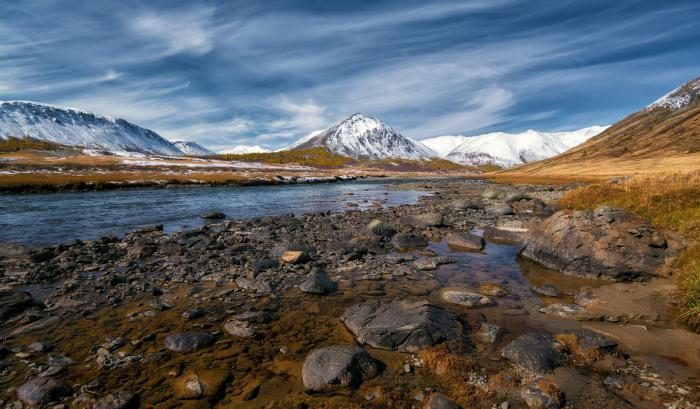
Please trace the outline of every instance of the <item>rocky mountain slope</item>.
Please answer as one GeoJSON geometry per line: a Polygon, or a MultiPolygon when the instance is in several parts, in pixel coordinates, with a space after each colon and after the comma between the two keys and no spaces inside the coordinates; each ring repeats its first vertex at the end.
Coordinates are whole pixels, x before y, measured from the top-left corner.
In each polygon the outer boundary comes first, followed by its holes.
{"type": "MultiPolygon", "coordinates": [[[[516,134],[498,132],[470,137],[462,137],[462,143],[445,155],[446,159],[463,164],[474,165],[493,164],[507,168],[552,157],[582,143],[608,128],[603,126],[594,126],[569,132],[540,132],[532,130],[516,134]]],[[[429,146],[440,145],[444,147],[454,143],[456,138],[444,139],[440,137],[429,141],[429,146]]],[[[435,150],[445,150],[438,147],[434,147],[435,150]]]]}
{"type": "Polygon", "coordinates": [[[69,146],[77,146],[86,148],[104,150],[117,153],[124,152],[134,152],[165,155],[183,155],[179,148],[153,131],[137,126],[122,119],[96,115],[85,111],[25,101],[0,101],[0,138],[29,136],[36,139],[50,141],[69,146]]]}
{"type": "Polygon", "coordinates": [[[173,144],[182,152],[186,155],[191,156],[207,156],[216,154],[214,152],[195,142],[189,141],[173,141],[173,144]]]}
{"type": "Polygon", "coordinates": [[[439,156],[426,146],[400,134],[391,127],[374,118],[357,113],[347,118],[324,131],[304,138],[292,145],[289,149],[305,149],[322,145],[334,153],[360,159],[374,159],[397,158],[421,160],[439,156]]]}
{"type": "Polygon", "coordinates": [[[265,149],[258,145],[251,146],[243,145],[240,145],[222,150],[217,153],[222,154],[239,154],[260,153],[269,152],[269,150],[265,149]]]}
{"type": "Polygon", "coordinates": [[[700,95],[700,77],[675,89],[641,110],[626,117],[592,139],[556,157],[519,168],[517,172],[536,173],[543,173],[555,171],[575,174],[584,170],[599,168],[604,163],[609,164],[610,170],[619,173],[634,170],[634,163],[642,170],[649,171],[655,166],[664,171],[695,169],[700,168],[700,95]],[[624,169],[619,164],[627,163],[624,169]]]}

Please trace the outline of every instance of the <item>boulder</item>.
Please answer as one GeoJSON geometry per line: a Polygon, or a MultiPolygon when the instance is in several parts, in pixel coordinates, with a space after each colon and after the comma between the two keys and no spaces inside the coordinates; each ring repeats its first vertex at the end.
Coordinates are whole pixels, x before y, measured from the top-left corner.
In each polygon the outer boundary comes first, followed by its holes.
{"type": "Polygon", "coordinates": [[[226,370],[210,369],[206,370],[189,370],[174,380],[173,384],[174,394],[178,399],[196,399],[204,397],[213,397],[219,395],[223,390],[230,377],[230,373],[226,370]]]}
{"type": "Polygon", "coordinates": [[[302,292],[320,295],[333,292],[337,289],[337,284],[329,278],[325,271],[317,269],[306,276],[299,286],[302,292]]]}
{"type": "Polygon", "coordinates": [[[525,387],[522,392],[521,395],[527,406],[532,409],[559,409],[563,403],[563,394],[560,390],[557,385],[547,380],[543,380],[531,384],[525,387]]]}
{"type": "Polygon", "coordinates": [[[133,393],[126,391],[118,391],[108,395],[97,401],[93,408],[94,409],[134,409],[138,408],[139,404],[138,396],[133,393]]]}
{"type": "Polygon", "coordinates": [[[180,333],[171,334],[165,337],[164,342],[165,347],[175,352],[186,353],[195,351],[209,346],[213,344],[215,339],[212,335],[205,333],[184,332],[180,333]]]}
{"type": "Polygon", "coordinates": [[[350,306],[344,313],[341,319],[352,333],[356,336],[358,342],[377,348],[407,352],[417,352],[423,348],[456,337],[458,325],[457,321],[451,313],[439,307],[432,305],[426,300],[397,300],[393,301],[371,300],[350,306]]]}
{"type": "Polygon", "coordinates": [[[30,307],[34,304],[34,301],[29,293],[22,291],[8,290],[10,291],[0,291],[0,320],[5,321],[22,312],[30,307]]]}
{"type": "Polygon", "coordinates": [[[485,245],[485,242],[483,238],[469,233],[459,232],[453,232],[448,235],[446,239],[448,246],[455,250],[462,251],[479,251],[483,249],[485,245]]]}
{"type": "Polygon", "coordinates": [[[423,409],[463,409],[463,407],[458,404],[454,401],[448,398],[442,394],[435,392],[430,397],[426,403],[423,409]]]}
{"type": "Polygon", "coordinates": [[[504,347],[501,353],[502,357],[529,371],[537,373],[543,373],[551,371],[562,364],[562,357],[560,352],[554,347],[560,345],[551,335],[540,333],[526,333],[517,338],[504,347]]]}
{"type": "Polygon", "coordinates": [[[491,215],[500,216],[510,215],[514,214],[513,209],[509,204],[505,203],[498,203],[487,206],[485,209],[486,213],[491,215]]]}
{"type": "Polygon", "coordinates": [[[484,322],[480,327],[474,336],[479,343],[493,346],[497,344],[500,340],[504,332],[502,328],[494,324],[484,322]]]}
{"type": "Polygon", "coordinates": [[[261,275],[259,275],[253,278],[245,277],[240,277],[235,280],[236,284],[240,287],[247,290],[254,291],[264,294],[268,294],[273,293],[276,289],[274,282],[270,279],[261,275]]]}
{"type": "Polygon", "coordinates": [[[543,285],[532,287],[532,291],[543,296],[554,298],[558,298],[562,297],[562,293],[558,289],[553,286],[549,284],[543,284],[543,285]]]}
{"type": "Polygon", "coordinates": [[[313,350],[305,359],[302,369],[302,377],[304,388],[308,391],[321,391],[341,387],[357,387],[364,381],[375,377],[379,372],[378,363],[361,347],[354,345],[333,345],[313,350]]]}
{"type": "Polygon", "coordinates": [[[236,319],[232,319],[224,324],[224,330],[231,335],[238,337],[244,338],[248,338],[253,337],[257,335],[255,327],[251,322],[244,320],[236,319]]]}
{"type": "Polygon", "coordinates": [[[475,210],[479,210],[484,208],[484,204],[480,201],[475,199],[465,199],[462,198],[453,200],[450,206],[455,210],[466,210],[470,209],[475,210]]]}
{"type": "Polygon", "coordinates": [[[406,223],[419,228],[440,227],[444,225],[444,220],[442,215],[438,213],[426,213],[418,215],[413,215],[406,218],[406,223]]]}
{"type": "Polygon", "coordinates": [[[396,250],[401,251],[406,251],[419,248],[426,247],[428,246],[428,240],[423,236],[419,234],[411,233],[399,233],[394,235],[391,241],[391,243],[396,250]]]}
{"type": "Polygon", "coordinates": [[[490,226],[486,226],[483,230],[483,236],[486,240],[497,243],[510,244],[518,244],[522,242],[526,235],[528,229],[521,229],[499,228],[494,227],[490,226]]]}
{"type": "Polygon", "coordinates": [[[539,223],[527,234],[521,256],[534,261],[546,267],[570,274],[597,278],[602,277],[618,280],[631,280],[645,278],[653,274],[670,254],[665,236],[654,229],[648,221],[615,208],[604,206],[591,211],[562,210],[539,223]]]}
{"type": "Polygon", "coordinates": [[[575,304],[555,303],[539,309],[539,312],[550,315],[556,315],[565,318],[573,318],[586,312],[585,308],[575,304]]]}
{"type": "Polygon", "coordinates": [[[225,214],[219,211],[212,211],[204,214],[202,216],[203,219],[212,220],[220,220],[225,218],[226,216],[225,214]]]}
{"type": "Polygon", "coordinates": [[[388,238],[393,237],[397,232],[393,225],[389,223],[379,220],[374,220],[366,226],[366,230],[375,235],[388,238]]]}
{"type": "Polygon", "coordinates": [[[308,253],[303,251],[291,251],[287,250],[281,255],[280,259],[283,263],[290,264],[301,264],[305,263],[311,259],[308,253]]]}
{"type": "Polygon", "coordinates": [[[33,378],[21,386],[17,389],[17,398],[27,404],[35,406],[42,406],[60,399],[64,397],[70,396],[73,392],[70,387],[60,380],[55,378],[38,376],[33,378]]]}
{"type": "Polygon", "coordinates": [[[481,294],[462,289],[452,289],[448,288],[443,290],[441,293],[441,298],[446,302],[461,305],[470,308],[484,307],[494,305],[491,299],[481,294]]]}

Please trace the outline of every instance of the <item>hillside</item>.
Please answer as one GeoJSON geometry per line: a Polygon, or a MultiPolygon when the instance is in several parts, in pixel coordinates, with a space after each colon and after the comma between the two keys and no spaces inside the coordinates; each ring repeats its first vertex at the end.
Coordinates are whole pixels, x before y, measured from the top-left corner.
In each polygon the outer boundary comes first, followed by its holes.
{"type": "Polygon", "coordinates": [[[62,145],[109,151],[113,153],[132,152],[163,155],[182,155],[181,151],[173,144],[151,130],[140,127],[122,119],[107,117],[80,110],[24,101],[0,101],[0,139],[28,136],[36,140],[53,142],[62,145]]]}
{"type": "Polygon", "coordinates": [[[639,111],[621,120],[597,136],[582,144],[553,158],[522,166],[499,174],[501,175],[597,175],[602,176],[611,175],[700,169],[700,77],[676,89],[639,111]]]}
{"type": "Polygon", "coordinates": [[[186,155],[191,156],[207,156],[216,154],[214,152],[199,144],[195,142],[189,141],[173,141],[173,143],[180,151],[186,155]]]}

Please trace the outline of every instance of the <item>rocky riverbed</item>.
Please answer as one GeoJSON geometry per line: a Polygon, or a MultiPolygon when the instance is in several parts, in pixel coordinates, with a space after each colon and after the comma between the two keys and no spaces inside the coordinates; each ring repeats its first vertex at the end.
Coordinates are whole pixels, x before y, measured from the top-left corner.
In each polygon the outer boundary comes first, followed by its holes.
{"type": "Polygon", "coordinates": [[[646,221],[607,207],[588,212],[559,211],[554,203],[570,186],[517,186],[443,181],[402,184],[400,188],[431,191],[415,205],[239,220],[215,213],[208,214],[205,227],[166,235],[160,226],[143,227],[124,236],[39,248],[4,246],[0,249],[0,385],[0,407],[103,408],[342,408],[346,407],[439,408],[477,407],[482,408],[694,408],[699,399],[700,337],[674,325],[675,305],[672,282],[663,275],[663,264],[683,248],[683,241],[668,232],[655,231],[646,221]]]}

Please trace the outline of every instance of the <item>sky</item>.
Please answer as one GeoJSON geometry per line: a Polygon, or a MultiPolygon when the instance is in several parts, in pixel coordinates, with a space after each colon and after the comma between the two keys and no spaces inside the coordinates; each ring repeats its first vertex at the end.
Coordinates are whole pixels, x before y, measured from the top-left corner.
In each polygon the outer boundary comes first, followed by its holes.
{"type": "Polygon", "coordinates": [[[29,100],[73,107],[124,119],[153,130],[167,138],[192,140],[214,149],[238,145],[260,145],[267,148],[281,148],[312,131],[322,129],[358,111],[378,118],[403,134],[418,140],[441,135],[473,135],[492,131],[519,132],[529,129],[557,131],[612,123],[645,106],[672,89],[700,75],[700,4],[697,0],[665,1],[592,0],[330,1],[212,1],[0,0],[0,100],[29,100]]]}

